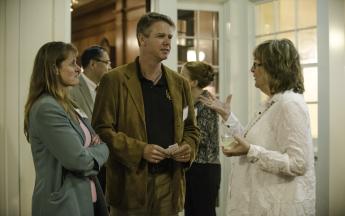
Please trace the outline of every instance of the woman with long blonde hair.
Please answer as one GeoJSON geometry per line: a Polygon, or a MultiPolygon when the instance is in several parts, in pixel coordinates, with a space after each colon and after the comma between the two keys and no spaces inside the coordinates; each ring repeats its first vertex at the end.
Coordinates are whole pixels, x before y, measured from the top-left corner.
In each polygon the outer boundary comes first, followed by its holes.
{"type": "Polygon", "coordinates": [[[84,114],[74,106],[68,95],[68,88],[79,83],[78,77],[81,71],[76,62],[77,50],[73,45],[62,42],[48,42],[41,47],[36,56],[30,82],[28,97],[25,107],[24,132],[31,145],[36,174],[35,185],[32,198],[32,215],[36,216],[55,215],[108,215],[103,195],[96,176],[100,168],[107,160],[109,152],[107,147],[94,132],[84,114]]]}

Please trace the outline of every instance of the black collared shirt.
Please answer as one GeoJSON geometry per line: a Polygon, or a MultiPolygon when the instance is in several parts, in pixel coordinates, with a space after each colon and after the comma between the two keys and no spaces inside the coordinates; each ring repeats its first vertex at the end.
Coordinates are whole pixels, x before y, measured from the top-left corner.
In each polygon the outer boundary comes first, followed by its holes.
{"type": "MultiPolygon", "coordinates": [[[[138,77],[140,81],[142,89],[144,105],[147,136],[149,144],[155,144],[160,146],[166,148],[170,145],[174,144],[174,119],[173,106],[169,91],[164,69],[162,65],[162,75],[158,82],[154,85],[152,81],[145,78],[142,74],[139,63],[139,59],[137,57],[136,61],[137,71],[138,77]]],[[[165,160],[160,163],[161,165],[165,164],[167,160],[165,160]]]]}

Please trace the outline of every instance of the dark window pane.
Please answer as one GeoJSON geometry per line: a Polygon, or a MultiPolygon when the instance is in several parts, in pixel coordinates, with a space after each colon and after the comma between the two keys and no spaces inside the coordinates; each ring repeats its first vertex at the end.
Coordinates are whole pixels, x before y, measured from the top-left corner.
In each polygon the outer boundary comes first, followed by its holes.
{"type": "Polygon", "coordinates": [[[178,36],[194,36],[195,34],[195,13],[194,11],[186,10],[178,10],[178,22],[177,26],[178,36]]]}

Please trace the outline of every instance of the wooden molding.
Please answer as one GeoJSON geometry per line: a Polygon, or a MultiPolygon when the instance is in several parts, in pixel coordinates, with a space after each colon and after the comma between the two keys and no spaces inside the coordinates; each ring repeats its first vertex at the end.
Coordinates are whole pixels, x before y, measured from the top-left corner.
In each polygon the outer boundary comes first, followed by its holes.
{"type": "Polygon", "coordinates": [[[81,6],[74,9],[72,13],[72,19],[76,18],[80,16],[83,16],[89,13],[93,13],[103,8],[115,5],[116,1],[117,0],[99,0],[95,1],[92,1],[89,3],[81,6]]]}

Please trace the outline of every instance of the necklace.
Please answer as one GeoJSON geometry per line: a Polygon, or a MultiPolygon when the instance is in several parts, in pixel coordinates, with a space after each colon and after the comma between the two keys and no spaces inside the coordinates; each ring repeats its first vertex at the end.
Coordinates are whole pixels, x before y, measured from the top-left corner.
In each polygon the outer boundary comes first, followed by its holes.
{"type": "Polygon", "coordinates": [[[154,85],[159,81],[162,76],[162,72],[160,72],[160,74],[152,81],[154,85]]]}
{"type": "Polygon", "coordinates": [[[162,71],[159,71],[159,74],[153,79],[148,78],[148,76],[143,72],[142,71],[142,76],[147,80],[148,80],[152,81],[154,85],[159,81],[162,76],[162,71]]]}
{"type": "Polygon", "coordinates": [[[259,111],[255,117],[253,121],[251,121],[251,122],[246,129],[244,134],[244,138],[245,138],[252,127],[261,119],[263,115],[275,102],[276,101],[273,101],[269,102],[267,106],[263,111],[259,111]]]}

